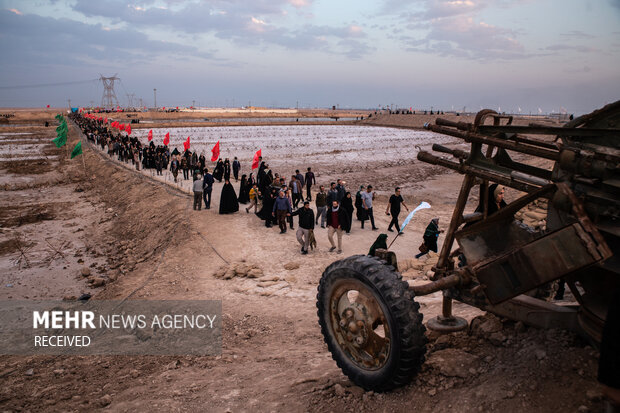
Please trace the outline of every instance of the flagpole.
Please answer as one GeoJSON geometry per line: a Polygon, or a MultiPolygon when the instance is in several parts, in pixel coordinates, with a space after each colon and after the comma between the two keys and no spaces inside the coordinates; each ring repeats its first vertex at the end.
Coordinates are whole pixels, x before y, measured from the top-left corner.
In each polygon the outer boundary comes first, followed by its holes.
{"type": "MultiPolygon", "coordinates": [[[[87,173],[85,163],[85,155],[86,154],[82,153],[83,166],[84,168],[85,178],[88,179],[87,177],[87,173]]],[[[80,141],[81,143],[81,140],[80,141]]]]}
{"type": "Polygon", "coordinates": [[[387,248],[389,251],[389,249],[393,243],[394,243],[401,233],[400,234],[400,230],[399,232],[393,240],[388,246],[387,248]]]}

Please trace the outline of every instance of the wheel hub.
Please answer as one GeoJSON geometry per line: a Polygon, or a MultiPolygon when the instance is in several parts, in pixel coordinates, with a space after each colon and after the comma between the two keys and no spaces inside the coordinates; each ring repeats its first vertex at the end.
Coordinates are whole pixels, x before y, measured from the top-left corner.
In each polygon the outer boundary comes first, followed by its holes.
{"type": "Polygon", "coordinates": [[[339,324],[346,340],[347,340],[349,344],[358,348],[362,348],[367,342],[368,338],[367,325],[363,318],[364,317],[363,312],[355,306],[346,308],[340,319],[339,324]]]}
{"type": "Polygon", "coordinates": [[[332,328],[339,345],[349,356],[353,361],[361,367],[372,370],[383,367],[387,360],[390,349],[389,329],[382,309],[373,293],[360,283],[350,281],[335,289],[331,299],[332,328]]]}

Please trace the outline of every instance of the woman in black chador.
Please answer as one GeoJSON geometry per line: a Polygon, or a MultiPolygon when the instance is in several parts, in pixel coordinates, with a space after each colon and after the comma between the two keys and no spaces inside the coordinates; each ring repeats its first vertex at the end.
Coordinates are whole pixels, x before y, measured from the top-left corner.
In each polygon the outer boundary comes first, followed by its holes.
{"type": "Polygon", "coordinates": [[[224,162],[224,179],[226,180],[230,180],[231,170],[231,166],[230,162],[228,158],[226,158],[224,162]]]}
{"type": "Polygon", "coordinates": [[[221,214],[225,214],[237,212],[239,209],[239,205],[236,194],[232,185],[228,179],[223,186],[221,194],[219,212],[221,214]]]}
{"type": "Polygon", "coordinates": [[[273,207],[275,200],[277,196],[277,190],[274,188],[269,191],[268,193],[264,193],[263,198],[262,206],[261,210],[256,215],[261,219],[265,221],[265,226],[270,228],[273,224],[274,218],[272,214],[273,207]]]}
{"type": "Polygon", "coordinates": [[[425,248],[420,247],[420,253],[415,256],[416,259],[427,253],[429,251],[438,252],[437,240],[439,236],[439,234],[444,231],[439,229],[439,218],[434,218],[428,225],[423,236],[423,244],[425,248]]]}
{"type": "Polygon", "coordinates": [[[238,199],[239,203],[245,204],[249,202],[249,189],[247,186],[247,175],[243,174],[241,178],[241,181],[239,191],[239,195],[238,199]]]}
{"type": "Polygon", "coordinates": [[[200,171],[203,171],[206,165],[206,159],[204,153],[205,152],[202,152],[199,157],[198,160],[198,162],[200,166],[200,171]]]}
{"type": "Polygon", "coordinates": [[[345,211],[347,212],[349,220],[349,226],[347,231],[346,232],[347,234],[350,233],[354,208],[353,205],[353,201],[350,192],[346,192],[341,204],[345,211]]]}
{"type": "Polygon", "coordinates": [[[214,169],[213,174],[214,179],[219,180],[217,181],[221,183],[224,172],[224,167],[223,160],[219,159],[214,169]]]}
{"type": "Polygon", "coordinates": [[[362,221],[364,218],[364,212],[363,207],[362,198],[361,194],[364,188],[363,184],[361,187],[360,185],[360,189],[356,194],[355,202],[356,214],[357,220],[362,221]]]}

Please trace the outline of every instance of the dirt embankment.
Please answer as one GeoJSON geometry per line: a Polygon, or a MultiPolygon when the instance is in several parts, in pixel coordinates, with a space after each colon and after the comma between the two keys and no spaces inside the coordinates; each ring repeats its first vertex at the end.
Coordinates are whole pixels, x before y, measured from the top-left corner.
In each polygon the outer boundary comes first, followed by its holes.
{"type": "Polygon", "coordinates": [[[189,200],[187,196],[165,186],[160,185],[144,176],[119,169],[110,162],[103,161],[89,151],[87,162],[88,180],[84,185],[84,189],[88,196],[96,199],[101,206],[97,217],[97,223],[88,230],[86,236],[94,241],[89,246],[92,254],[106,256],[109,263],[108,268],[117,276],[133,271],[137,264],[146,262],[151,258],[155,257],[168,247],[179,245],[189,237],[189,225],[187,219],[189,200]]]}
{"type": "MultiPolygon", "coordinates": [[[[0,167],[5,173],[2,187],[3,207],[0,213],[0,260],[2,264],[0,297],[15,299],[24,298],[42,298],[59,299],[93,292],[84,282],[100,286],[130,271],[140,262],[144,262],[172,244],[180,243],[188,237],[187,222],[183,214],[187,213],[187,197],[165,186],[160,185],[143,176],[122,171],[109,160],[85,148],[84,154],[69,161],[67,148],[56,148],[51,142],[55,134],[54,128],[22,127],[19,133],[42,146],[42,152],[29,154],[24,160],[2,159],[0,167]]],[[[72,148],[80,137],[76,128],[70,128],[67,147],[72,148]]],[[[19,144],[14,151],[19,153],[19,144]]]]}

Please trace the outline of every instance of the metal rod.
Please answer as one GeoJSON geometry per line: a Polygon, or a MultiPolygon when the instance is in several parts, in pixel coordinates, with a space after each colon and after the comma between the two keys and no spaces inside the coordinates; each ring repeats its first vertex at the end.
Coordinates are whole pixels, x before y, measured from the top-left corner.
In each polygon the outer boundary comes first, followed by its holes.
{"type": "Polygon", "coordinates": [[[513,171],[512,173],[511,171],[511,178],[520,180],[527,181],[543,186],[551,183],[551,181],[546,179],[544,179],[517,171],[513,171]]]}
{"type": "Polygon", "coordinates": [[[444,318],[452,318],[452,300],[451,298],[444,295],[443,297],[442,306],[442,314],[444,318]]]}
{"type": "MultiPolygon", "coordinates": [[[[461,284],[462,278],[457,274],[452,274],[452,275],[442,278],[436,281],[431,282],[423,285],[413,286],[408,287],[415,292],[413,293],[417,296],[427,295],[442,290],[456,286],[461,284]]],[[[450,305],[451,308],[451,302],[450,305]]]]}
{"type": "Polygon", "coordinates": [[[446,235],[438,261],[437,268],[445,270],[446,268],[447,262],[454,240],[454,235],[460,224],[463,212],[466,205],[469,194],[474,182],[474,176],[470,175],[466,175],[463,181],[455,207],[447,234],[446,235]]]}
{"type": "Polygon", "coordinates": [[[509,140],[513,140],[517,142],[538,146],[554,150],[559,150],[558,144],[551,142],[547,142],[526,138],[522,137],[518,135],[508,135],[507,138],[509,140]]]}

